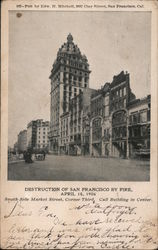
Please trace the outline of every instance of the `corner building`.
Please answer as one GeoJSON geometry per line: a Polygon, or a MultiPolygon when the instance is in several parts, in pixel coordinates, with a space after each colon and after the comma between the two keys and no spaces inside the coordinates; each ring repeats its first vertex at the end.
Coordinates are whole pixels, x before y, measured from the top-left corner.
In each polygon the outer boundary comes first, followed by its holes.
{"type": "Polygon", "coordinates": [[[60,143],[60,138],[61,116],[69,112],[70,100],[74,97],[81,93],[84,89],[89,87],[89,77],[90,73],[88,61],[85,55],[81,54],[80,50],[76,44],[74,44],[72,35],[70,33],[67,38],[67,42],[62,45],[58,51],[56,60],[54,62],[50,77],[51,81],[51,94],[50,92],[51,97],[50,118],[50,131],[49,135],[50,147],[50,151],[57,154],[59,153],[60,143]]]}
{"type": "Polygon", "coordinates": [[[128,108],[129,112],[129,157],[132,158],[140,157],[141,158],[150,158],[150,114],[151,96],[149,95],[141,99],[136,99],[131,102],[128,108]]]}
{"type": "Polygon", "coordinates": [[[48,142],[49,125],[49,121],[43,121],[43,119],[37,119],[39,120],[34,120],[28,123],[27,128],[27,148],[29,148],[33,150],[39,149],[48,150],[49,143],[48,142]]]}

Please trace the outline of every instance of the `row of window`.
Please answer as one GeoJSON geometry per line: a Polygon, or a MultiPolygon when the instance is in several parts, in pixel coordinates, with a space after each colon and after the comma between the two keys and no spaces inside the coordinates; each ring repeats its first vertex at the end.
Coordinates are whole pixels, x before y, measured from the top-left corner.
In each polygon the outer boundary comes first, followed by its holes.
{"type": "MultiPolygon", "coordinates": [[[[64,95],[68,90],[68,89],[66,85],[64,85],[64,95]]],[[[72,93],[72,86],[70,86],[69,89],[69,93],[72,93]]],[[[73,89],[75,93],[77,92],[77,88],[74,87],[73,89]]]]}
{"type": "Polygon", "coordinates": [[[91,101],[91,107],[92,111],[95,107],[101,108],[103,105],[103,98],[102,97],[100,98],[96,98],[96,99],[91,101]]]}
{"type": "Polygon", "coordinates": [[[69,139],[63,139],[62,141],[61,139],[61,144],[63,144],[69,141],[67,140],[69,139]]]}
{"type": "MultiPolygon", "coordinates": [[[[83,87],[87,88],[88,84],[89,83],[85,83],[73,81],[68,81],[67,84],[65,80],[64,82],[65,86],[68,86],[68,84],[71,86],[79,87],[83,87]]],[[[66,91],[66,88],[65,89],[66,91]]]]}
{"type": "Polygon", "coordinates": [[[129,130],[129,136],[132,137],[141,137],[139,136],[143,137],[150,136],[150,127],[144,126],[140,126],[142,127],[130,127],[129,130]]]}
{"type": "Polygon", "coordinates": [[[64,124],[68,124],[68,117],[67,119],[61,120],[61,126],[65,125],[64,126],[66,125],[64,124]]]}
{"type": "Polygon", "coordinates": [[[72,70],[70,67],[70,72],[72,73],[66,72],[64,72],[64,78],[67,77],[70,79],[74,78],[72,79],[77,80],[78,76],[79,73],[79,76],[84,76],[85,78],[89,75],[88,74],[81,71],[72,70]]]}
{"type": "MultiPolygon", "coordinates": [[[[125,108],[126,106],[126,98],[125,98],[122,100],[117,100],[117,102],[115,98],[111,100],[115,100],[111,102],[111,110],[113,111],[118,109],[125,108]]],[[[102,98],[98,98],[94,100],[91,103],[91,110],[92,112],[96,112],[96,113],[98,112],[94,110],[98,110],[102,108],[103,106],[103,100],[102,98]]],[[[107,98],[106,101],[106,105],[108,104],[109,100],[109,98],[107,98]]]]}
{"type": "Polygon", "coordinates": [[[126,92],[126,87],[123,87],[123,88],[116,90],[112,91],[111,96],[112,100],[113,99],[119,98],[125,96],[127,91],[126,92]]]}
{"type": "Polygon", "coordinates": [[[141,112],[141,110],[138,112],[134,112],[136,113],[131,114],[129,118],[130,124],[134,124],[141,123],[145,122],[150,121],[150,110],[142,110],[141,112]]]}
{"type": "Polygon", "coordinates": [[[92,113],[92,117],[98,115],[102,116],[103,114],[103,109],[101,108],[96,108],[92,113]]]}
{"type": "Polygon", "coordinates": [[[73,79],[74,81],[78,81],[78,77],[82,77],[81,76],[85,78],[87,82],[88,78],[88,74],[80,71],[80,72],[77,71],[70,68],[71,69],[65,69],[64,67],[65,72],[64,73],[64,78],[69,79],[73,79]],[[71,73],[71,77],[70,78],[69,71],[71,73]]]}
{"type": "MultiPolygon", "coordinates": [[[[150,136],[150,127],[144,126],[140,126],[142,127],[129,127],[129,138],[133,137],[137,137],[137,138],[141,136],[142,137],[150,136]]],[[[112,129],[112,138],[113,140],[126,138],[127,134],[127,127],[125,126],[120,126],[122,127],[117,127],[112,129]]],[[[92,141],[97,141],[102,139],[102,129],[101,127],[94,130],[93,128],[92,133],[92,141]]],[[[109,128],[108,128],[104,130],[104,138],[108,139],[109,141],[110,136],[109,132],[109,128]]],[[[74,135],[74,140],[76,140],[80,138],[81,137],[80,133],[79,135],[74,135]]],[[[68,134],[61,133],[61,137],[65,135],[66,136],[68,136],[68,134]]],[[[77,132],[77,128],[75,126],[74,131],[74,133],[77,132]]],[[[70,137],[71,141],[73,139],[73,135],[72,134],[70,137]]],[[[80,131],[80,127],[78,127],[78,132],[80,131]]],[[[71,132],[71,134],[73,133],[73,129],[71,132]]],[[[42,142],[45,143],[45,141],[42,142]]],[[[40,144],[40,141],[39,142],[40,144]]]]}
{"type": "MultiPolygon", "coordinates": [[[[48,132],[43,131],[42,135],[43,134],[44,135],[48,132]]],[[[39,130],[38,134],[40,135],[41,133],[39,130]]]]}
{"type": "MultiPolygon", "coordinates": [[[[74,54],[60,53],[61,57],[62,56],[62,60],[60,56],[59,58],[58,56],[57,60],[61,59],[62,62],[66,63],[66,59],[64,58],[70,59],[77,60],[81,60],[81,58],[79,59],[78,56],[77,56],[74,54]]],[[[78,49],[77,45],[71,44],[72,45],[68,44],[68,48],[70,48],[70,47],[74,49],[78,50],[79,53],[79,47],[78,49]]],[[[65,44],[63,45],[62,46],[61,48],[63,49],[65,44]]],[[[80,66],[84,65],[80,63],[79,63],[80,66]]]]}
{"type": "MultiPolygon", "coordinates": [[[[72,93],[72,92],[66,92],[64,89],[63,94],[63,100],[64,102],[68,101],[67,98],[69,98],[69,103],[71,99],[72,96],[73,98],[72,93]],[[67,94],[69,93],[69,95],[67,94]]],[[[77,91],[76,93],[77,90],[75,88],[74,93],[74,97],[78,96],[77,95],[77,91]]],[[[81,88],[80,90],[79,88],[79,94],[83,93],[82,92],[81,88]]],[[[58,109],[57,108],[57,110],[58,110],[58,109]]]]}
{"type": "MultiPolygon", "coordinates": [[[[67,78],[63,78],[63,82],[66,83],[72,84],[72,85],[76,86],[80,86],[81,88],[82,84],[82,77],[80,77],[79,76],[78,81],[73,79],[67,78]]],[[[88,79],[83,79],[84,81],[83,82],[87,83],[88,81],[88,79]]]]}
{"type": "Polygon", "coordinates": [[[68,131],[65,131],[60,133],[61,135],[61,137],[68,136],[68,131]]]}
{"type": "MultiPolygon", "coordinates": [[[[74,61],[67,61],[69,60],[66,61],[65,59],[61,59],[61,62],[65,64],[67,64],[71,62],[77,63],[74,61]]],[[[85,68],[85,66],[81,64],[76,64],[76,67],[79,67],[81,70],[81,68],[85,68]]],[[[74,60],[78,59],[75,57],[76,58],[71,58],[74,60]]],[[[69,58],[71,59],[70,56],[69,58]]],[[[87,70],[87,65],[86,68],[87,70]]]]}
{"type": "MultiPolygon", "coordinates": [[[[88,80],[88,73],[84,73],[83,71],[73,70],[72,68],[64,67],[64,69],[65,71],[68,70],[69,72],[65,72],[64,73],[64,78],[66,79],[70,79],[68,80],[72,79],[72,76],[74,80],[75,80],[79,79],[77,80],[82,81],[82,76],[86,77],[85,78],[85,82],[89,81],[88,80]],[[79,77],[77,76],[76,75],[78,75],[79,73],[79,77]],[[68,73],[70,72],[72,74],[70,74],[68,73]],[[75,75],[71,75],[74,74],[75,74],[75,75]]],[[[60,81],[60,71],[58,71],[52,78],[52,83],[54,86],[55,81],[56,83],[60,81]]],[[[77,66],[72,64],[74,63],[69,64],[76,67],[77,66]]],[[[86,71],[88,69],[86,65],[85,68],[86,71]]],[[[61,66],[61,71],[63,70],[61,66]]]]}
{"type": "Polygon", "coordinates": [[[99,109],[100,108],[97,108],[91,112],[92,117],[99,115],[102,116],[109,116],[109,106],[108,105],[104,107],[99,109]]]}
{"type": "Polygon", "coordinates": [[[88,66],[87,65],[83,65],[76,62],[77,61],[69,60],[64,60],[63,62],[68,65],[78,68],[81,68],[87,70],[88,68],[88,66]]]}
{"type": "Polygon", "coordinates": [[[127,120],[126,112],[122,111],[118,111],[120,112],[114,113],[112,120],[112,124],[115,125],[122,123],[125,123],[127,120]]]}
{"type": "MultiPolygon", "coordinates": [[[[47,138],[47,136],[43,135],[43,139],[47,138]]],[[[38,138],[40,139],[42,136],[40,134],[38,138]]]]}
{"type": "Polygon", "coordinates": [[[127,131],[127,130],[126,126],[121,126],[123,127],[117,127],[112,129],[112,139],[116,139],[121,138],[121,139],[126,137],[127,131]]]}
{"type": "Polygon", "coordinates": [[[49,126],[46,127],[45,125],[41,126],[40,127],[38,126],[39,131],[41,129],[42,130],[43,129],[44,130],[49,129],[49,126]]]}
{"type": "Polygon", "coordinates": [[[126,108],[126,97],[125,99],[118,101],[113,102],[111,105],[111,111],[117,110],[122,108],[126,108]]]}
{"type": "Polygon", "coordinates": [[[65,128],[61,128],[61,132],[64,133],[66,133],[67,135],[68,131],[68,126],[65,128]]]}

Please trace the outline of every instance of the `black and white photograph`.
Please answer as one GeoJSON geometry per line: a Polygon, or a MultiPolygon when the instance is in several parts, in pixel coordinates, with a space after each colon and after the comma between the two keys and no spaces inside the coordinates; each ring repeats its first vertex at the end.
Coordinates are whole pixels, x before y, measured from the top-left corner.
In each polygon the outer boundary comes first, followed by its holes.
{"type": "Polygon", "coordinates": [[[158,99],[157,90],[158,74],[157,45],[158,35],[157,31],[158,7],[156,0],[134,0],[130,1],[88,0],[7,0],[2,2],[2,55],[1,118],[1,226],[0,249],[110,249],[158,249],[157,226],[157,179],[157,143],[158,99]]]}
{"type": "Polygon", "coordinates": [[[150,143],[151,82],[151,12],[123,11],[110,12],[102,11],[47,11],[11,10],[9,14],[9,30],[8,101],[8,181],[79,181],[150,182],[150,143]]]}

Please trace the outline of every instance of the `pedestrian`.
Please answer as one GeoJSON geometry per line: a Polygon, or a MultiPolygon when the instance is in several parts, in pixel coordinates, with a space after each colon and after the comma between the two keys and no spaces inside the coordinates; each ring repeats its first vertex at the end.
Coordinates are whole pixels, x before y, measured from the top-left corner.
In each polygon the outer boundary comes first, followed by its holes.
{"type": "Polygon", "coordinates": [[[44,150],[43,152],[43,160],[45,160],[45,159],[46,154],[44,150]]]}
{"type": "Polygon", "coordinates": [[[25,161],[26,163],[26,153],[28,152],[24,151],[23,154],[23,158],[25,161]]]}

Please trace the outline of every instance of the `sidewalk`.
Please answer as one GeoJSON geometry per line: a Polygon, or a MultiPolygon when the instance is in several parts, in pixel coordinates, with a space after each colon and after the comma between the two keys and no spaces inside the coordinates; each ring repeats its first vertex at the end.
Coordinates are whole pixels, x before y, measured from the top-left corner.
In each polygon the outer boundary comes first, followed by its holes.
{"type": "Polygon", "coordinates": [[[12,164],[24,162],[24,160],[22,159],[20,160],[14,160],[8,161],[8,164],[12,164]]]}

